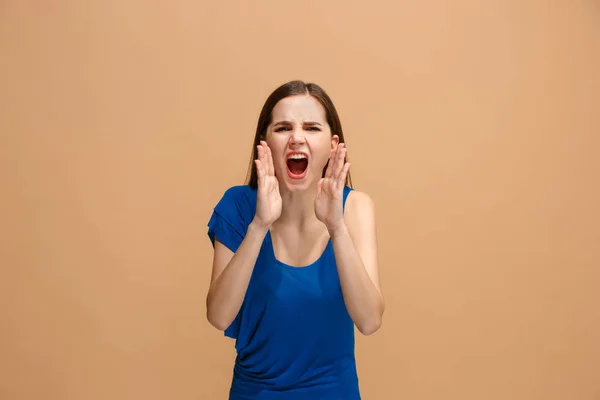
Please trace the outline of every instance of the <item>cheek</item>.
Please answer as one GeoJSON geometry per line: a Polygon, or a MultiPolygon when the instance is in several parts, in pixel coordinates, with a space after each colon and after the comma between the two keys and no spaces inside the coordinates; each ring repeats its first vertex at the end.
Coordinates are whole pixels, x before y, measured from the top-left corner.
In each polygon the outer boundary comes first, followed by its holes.
{"type": "Polygon", "coordinates": [[[318,158],[320,159],[315,162],[313,162],[313,168],[316,170],[320,171],[325,168],[329,159],[330,158],[326,155],[323,155],[318,158]]]}
{"type": "Polygon", "coordinates": [[[281,151],[283,147],[282,141],[275,138],[271,136],[266,139],[267,144],[269,147],[274,156],[275,156],[276,153],[281,153],[281,151]]]}
{"type": "Polygon", "coordinates": [[[318,162],[326,163],[329,158],[331,150],[331,140],[323,138],[318,138],[320,139],[311,143],[311,151],[313,156],[320,161],[318,162]]]}
{"type": "Polygon", "coordinates": [[[280,140],[273,140],[272,138],[267,140],[267,143],[271,151],[273,162],[275,169],[278,169],[283,163],[284,154],[285,150],[285,144],[280,140]]]}

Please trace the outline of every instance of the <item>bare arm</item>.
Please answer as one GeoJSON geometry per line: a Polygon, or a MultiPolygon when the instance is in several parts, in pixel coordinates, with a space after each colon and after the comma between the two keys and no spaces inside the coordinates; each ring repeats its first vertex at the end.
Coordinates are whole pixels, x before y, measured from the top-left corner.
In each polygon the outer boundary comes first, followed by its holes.
{"type": "Polygon", "coordinates": [[[256,211],[254,219],[249,225],[245,236],[235,253],[215,239],[213,265],[210,288],[206,298],[207,318],[212,325],[221,330],[227,329],[233,321],[241,308],[248,286],[261,246],[270,226],[280,217],[282,204],[278,182],[275,176],[271,151],[263,140],[258,147],[258,158],[255,162],[257,167],[258,179],[258,187],[256,211]]]}
{"type": "Polygon", "coordinates": [[[234,320],[242,305],[248,286],[262,243],[267,232],[267,228],[253,222],[249,227],[246,235],[235,254],[216,239],[215,243],[211,282],[206,301],[208,321],[219,330],[226,330],[234,320]]]}
{"type": "Polygon", "coordinates": [[[383,313],[385,307],[380,285],[378,269],[375,216],[373,203],[369,196],[361,192],[355,191],[349,195],[347,202],[344,223],[334,231],[330,232],[344,299],[349,313],[355,324],[361,333],[368,335],[377,331],[381,325],[383,313]]]}

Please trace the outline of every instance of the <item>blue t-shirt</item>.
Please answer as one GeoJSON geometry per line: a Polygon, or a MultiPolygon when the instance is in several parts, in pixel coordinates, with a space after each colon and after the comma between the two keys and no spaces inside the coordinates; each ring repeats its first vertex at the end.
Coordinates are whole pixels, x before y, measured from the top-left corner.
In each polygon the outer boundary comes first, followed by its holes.
{"type": "MultiPolygon", "coordinates": [[[[229,400],[360,400],[359,386],[355,360],[354,343],[354,324],[349,315],[344,302],[337,270],[331,238],[325,250],[318,260],[308,266],[300,267],[290,266],[276,259],[270,234],[267,233],[260,250],[241,309],[233,322],[225,331],[225,335],[235,339],[236,355],[229,400]]],[[[255,213],[257,191],[248,185],[230,187],[215,207],[208,224],[208,234],[213,244],[216,238],[233,252],[237,250],[255,213]]],[[[351,188],[345,186],[343,200],[344,206],[351,188]]]]}

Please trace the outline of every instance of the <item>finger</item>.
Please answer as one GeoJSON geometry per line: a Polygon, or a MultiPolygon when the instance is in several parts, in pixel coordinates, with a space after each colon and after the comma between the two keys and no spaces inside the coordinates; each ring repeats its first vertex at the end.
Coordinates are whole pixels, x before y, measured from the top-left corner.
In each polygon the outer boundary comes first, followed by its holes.
{"type": "Polygon", "coordinates": [[[257,168],[257,175],[259,179],[265,178],[264,177],[265,173],[264,172],[264,150],[263,146],[259,145],[258,147],[257,145],[258,157],[256,161],[255,159],[255,161],[257,168]]]}
{"type": "Polygon", "coordinates": [[[331,150],[326,172],[324,177],[329,178],[333,176],[333,174],[334,163],[336,156],[338,147],[337,143],[332,150],[331,150]]]}
{"type": "Polygon", "coordinates": [[[338,179],[343,169],[346,150],[343,143],[342,143],[339,150],[336,158],[334,163],[333,178],[338,179]]]}
{"type": "Polygon", "coordinates": [[[327,178],[323,178],[321,184],[321,195],[325,195],[325,196],[329,195],[329,187],[331,184],[331,179],[327,178]]]}
{"type": "Polygon", "coordinates": [[[269,176],[274,176],[274,167],[272,153],[270,148],[266,142],[265,143],[265,144],[267,152],[267,165],[268,167],[267,172],[269,176]]]}
{"type": "Polygon", "coordinates": [[[257,147],[257,159],[261,161],[262,161],[262,150],[263,152],[262,140],[257,147]]]}
{"type": "Polygon", "coordinates": [[[263,176],[267,176],[268,174],[268,159],[266,143],[263,141],[261,141],[261,147],[260,151],[261,157],[261,165],[263,169],[263,176]]]}
{"type": "Polygon", "coordinates": [[[346,162],[344,165],[344,166],[340,175],[339,182],[341,185],[345,185],[345,183],[348,173],[350,166],[350,162],[346,162]]]}
{"type": "Polygon", "coordinates": [[[269,148],[266,142],[267,141],[262,141],[263,151],[263,167],[265,175],[266,176],[270,175],[269,174],[269,148]]]}
{"type": "Polygon", "coordinates": [[[255,162],[257,173],[258,186],[262,185],[262,183],[264,179],[264,173],[261,165],[261,161],[257,159],[255,162]]]}
{"type": "Polygon", "coordinates": [[[318,182],[317,188],[317,192],[316,199],[319,199],[322,192],[322,188],[324,180],[324,178],[321,178],[318,182]]]}

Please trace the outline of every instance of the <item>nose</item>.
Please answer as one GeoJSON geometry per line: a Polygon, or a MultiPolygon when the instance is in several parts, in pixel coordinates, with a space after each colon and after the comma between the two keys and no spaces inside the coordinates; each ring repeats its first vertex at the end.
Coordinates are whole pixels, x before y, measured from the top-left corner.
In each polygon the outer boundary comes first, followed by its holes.
{"type": "Polygon", "coordinates": [[[294,129],[291,134],[289,143],[292,145],[304,144],[305,142],[305,138],[301,130],[302,129],[294,129]]]}

